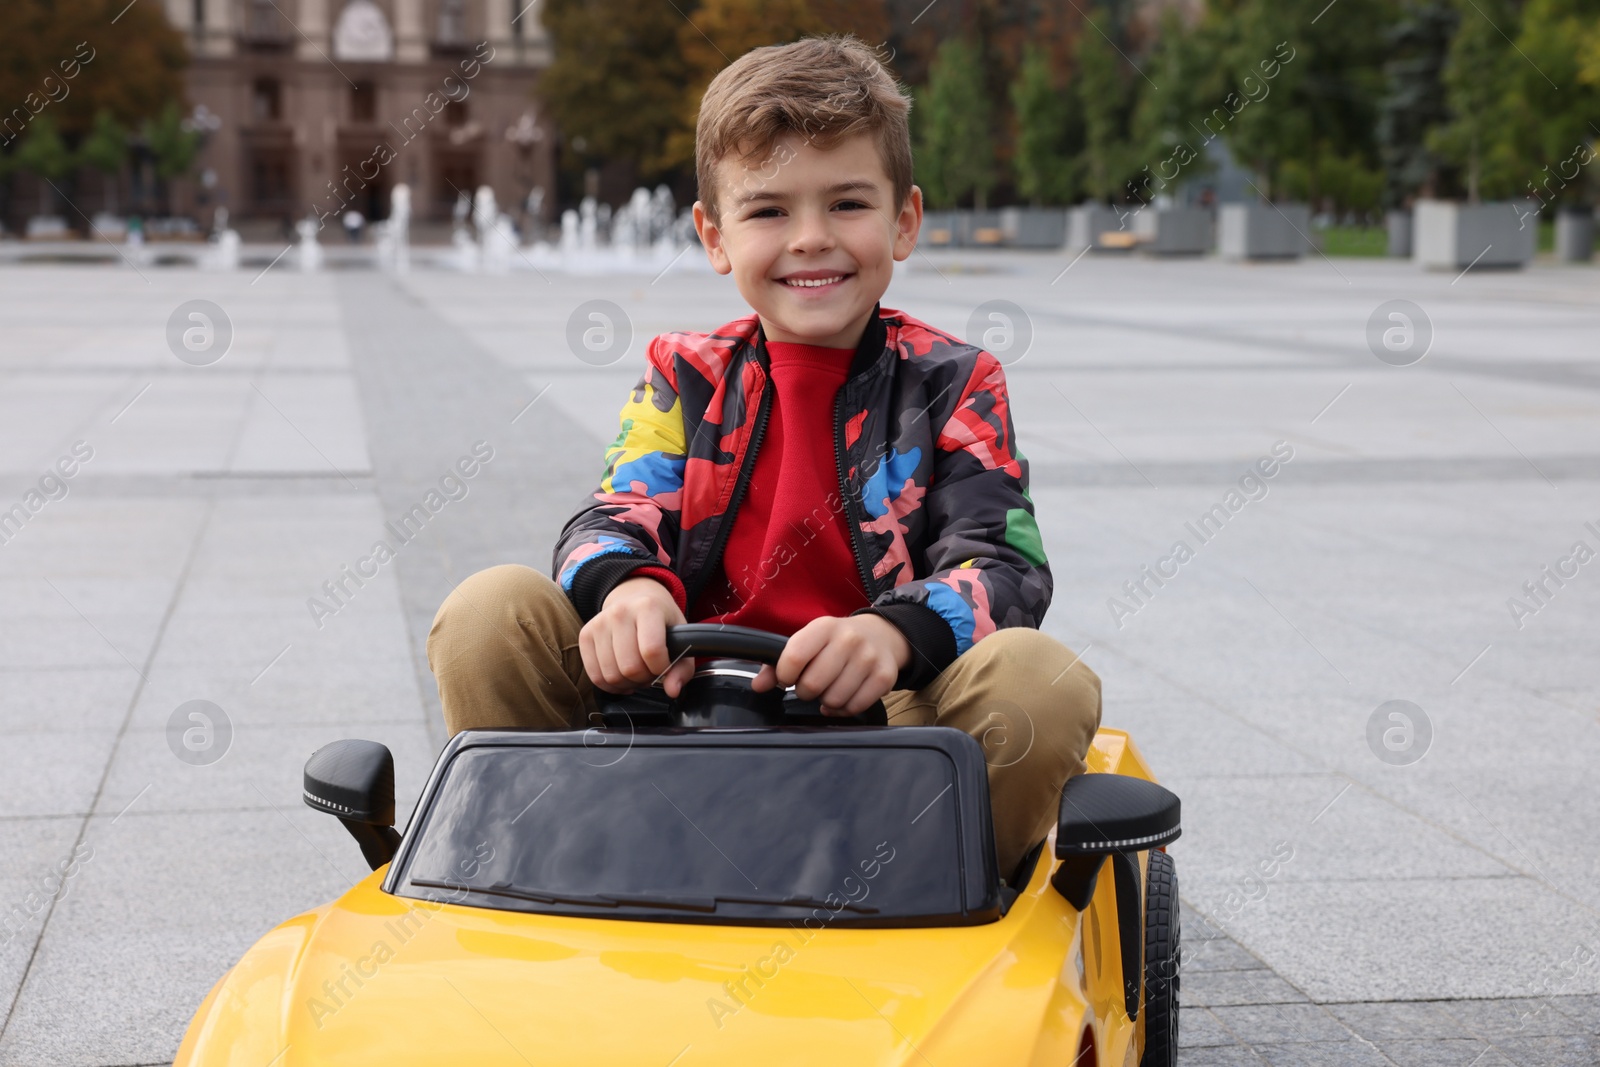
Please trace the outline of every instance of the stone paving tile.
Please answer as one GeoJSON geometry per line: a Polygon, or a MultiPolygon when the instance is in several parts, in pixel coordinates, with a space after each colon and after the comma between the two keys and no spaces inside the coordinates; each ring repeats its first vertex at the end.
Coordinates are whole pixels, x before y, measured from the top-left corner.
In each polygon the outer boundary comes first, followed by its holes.
{"type": "Polygon", "coordinates": [[[1370,1041],[1467,1038],[1468,1030],[1438,1002],[1376,1002],[1368,1003],[1327,1005],[1327,1010],[1358,1035],[1370,1041]]]}
{"type": "Polygon", "coordinates": [[[117,728],[126,716],[130,698],[140,678],[123,664],[97,669],[27,670],[0,670],[0,735],[28,732],[82,731],[88,733],[117,728]]]}
{"type": "Polygon", "coordinates": [[[1286,1043],[1351,1042],[1355,1040],[1351,1031],[1319,1005],[1310,1004],[1272,1005],[1219,1007],[1211,1009],[1220,1022],[1246,1044],[1286,1043]]]}
{"type": "MultiPolygon", "coordinates": [[[[1316,883],[1273,882],[1269,899],[1244,911],[1229,926],[1229,932],[1314,1001],[1329,1003],[1362,1000],[1496,1000],[1550,976],[1551,963],[1565,957],[1565,952],[1541,953],[1535,946],[1569,938],[1589,914],[1577,903],[1554,892],[1534,877],[1316,883]],[[1487,913],[1496,916],[1493,924],[1482,923],[1487,913]]],[[[1600,967],[1580,974],[1572,993],[1589,993],[1600,967]]],[[[1184,861],[1180,854],[1178,865],[1181,880],[1184,861]]]]}
{"type": "Polygon", "coordinates": [[[1241,971],[1205,971],[1191,972],[1185,969],[1182,980],[1182,995],[1185,1003],[1211,1007],[1235,1005],[1257,1005],[1287,1003],[1304,1003],[1308,998],[1270,970],[1260,969],[1241,971]]]}
{"type": "MultiPolygon", "coordinates": [[[[1180,1049],[1237,1045],[1235,1038],[1226,1031],[1211,1012],[1203,1007],[1192,1007],[1186,1001],[1180,1011],[1179,1038],[1180,1049]]],[[[1184,975],[1183,984],[1187,993],[1188,976],[1184,975]]]]}
{"type": "Polygon", "coordinates": [[[1600,1062],[1600,1041],[1588,1036],[1549,1036],[1517,1040],[1513,1044],[1502,1038],[1496,1043],[1518,1067],[1591,1067],[1600,1062]]]}
{"type": "Polygon", "coordinates": [[[1265,969],[1265,964],[1226,936],[1210,935],[1199,922],[1191,922],[1186,914],[1183,919],[1182,942],[1184,955],[1182,965],[1185,974],[1200,973],[1211,971],[1240,971],[1265,969]],[[1196,932],[1207,933],[1204,937],[1194,936],[1196,932]]]}
{"type": "Polygon", "coordinates": [[[1236,1045],[1187,1049],[1180,1052],[1179,1061],[1180,1067],[1260,1067],[1265,1061],[1248,1048],[1236,1045]]]}
{"type": "Polygon", "coordinates": [[[1272,1067],[1392,1067],[1390,1058],[1374,1046],[1358,1042],[1315,1042],[1317,1043],[1263,1044],[1253,1046],[1253,1051],[1272,1067]]]}
{"type": "Polygon", "coordinates": [[[254,941],[281,921],[336,896],[368,871],[355,844],[338,823],[301,806],[274,811],[151,814],[93,818],[85,837],[95,850],[69,894],[56,908],[0,1043],[0,1066],[21,1067],[146,1063],[171,1057],[193,1013],[209,988],[254,941]]]}
{"type": "Polygon", "coordinates": [[[1471,1034],[1492,1040],[1504,1037],[1529,1038],[1537,1036],[1581,1033],[1585,1030],[1582,1022],[1563,1013],[1548,999],[1519,998],[1500,1000],[1465,1000],[1446,1003],[1442,1007],[1471,1034]]]}
{"type": "Polygon", "coordinates": [[[0,735],[0,752],[4,753],[5,769],[0,778],[0,817],[86,814],[94,801],[105,765],[112,753],[114,738],[109,732],[35,732],[0,735]]]}
{"type": "Polygon", "coordinates": [[[1382,1041],[1378,1047],[1399,1067],[1515,1067],[1514,1063],[1493,1047],[1476,1038],[1382,1041]]]}
{"type": "Polygon", "coordinates": [[[1550,998],[1550,1003],[1560,1012],[1577,1023],[1579,1028],[1577,1032],[1594,1035],[1600,1033],[1600,996],[1594,995],[1584,996],[1561,996],[1550,998]]]}

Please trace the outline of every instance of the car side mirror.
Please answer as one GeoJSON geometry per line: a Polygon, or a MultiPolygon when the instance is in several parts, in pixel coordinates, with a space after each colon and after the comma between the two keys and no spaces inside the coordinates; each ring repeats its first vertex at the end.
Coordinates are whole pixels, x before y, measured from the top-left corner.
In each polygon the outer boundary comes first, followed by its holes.
{"type": "Polygon", "coordinates": [[[1109,856],[1112,862],[1125,999],[1124,1008],[1130,1020],[1138,1018],[1143,978],[1145,908],[1137,853],[1169,844],[1180,836],[1180,800],[1173,792],[1145,779],[1108,773],[1085,773],[1068,780],[1061,793],[1055,851],[1062,863],[1052,877],[1052,885],[1081,913],[1093,898],[1098,874],[1109,856]]]}
{"type": "Polygon", "coordinates": [[[1084,773],[1069,779],[1061,792],[1055,853],[1063,862],[1053,878],[1053,884],[1076,909],[1083,910],[1092,898],[1098,872],[1108,856],[1163,847],[1180,836],[1180,800],[1174,793],[1155,783],[1135,777],[1108,773],[1084,773]]]}
{"type": "Polygon", "coordinates": [[[347,739],[332,742],[313,752],[305,765],[303,799],[310,808],[336,816],[358,843],[370,867],[375,870],[391,860],[397,851],[401,839],[395,828],[394,759],[385,745],[367,740],[347,739]]]}

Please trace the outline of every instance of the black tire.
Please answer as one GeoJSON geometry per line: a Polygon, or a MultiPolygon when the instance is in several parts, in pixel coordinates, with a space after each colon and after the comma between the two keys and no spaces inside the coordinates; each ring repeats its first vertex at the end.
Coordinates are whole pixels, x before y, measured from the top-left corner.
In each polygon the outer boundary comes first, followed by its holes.
{"type": "Polygon", "coordinates": [[[1175,1067],[1178,1058],[1180,935],[1178,887],[1174,861],[1165,851],[1153,850],[1149,854],[1146,893],[1145,973],[1146,990],[1143,1009],[1145,1038],[1141,1067],[1175,1067]]]}

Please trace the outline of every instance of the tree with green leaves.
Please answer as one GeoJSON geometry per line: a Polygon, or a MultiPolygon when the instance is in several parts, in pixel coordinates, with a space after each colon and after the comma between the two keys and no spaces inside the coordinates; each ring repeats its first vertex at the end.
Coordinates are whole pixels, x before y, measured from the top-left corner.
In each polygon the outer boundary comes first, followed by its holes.
{"type": "Polygon", "coordinates": [[[1018,192],[1034,205],[1070,203],[1079,188],[1077,152],[1081,150],[1081,120],[1073,107],[1074,97],[1062,89],[1046,48],[1030,44],[1025,50],[1022,66],[1009,94],[1016,119],[1016,143],[1014,161],[1018,192]]]}
{"type": "Polygon", "coordinates": [[[119,121],[130,125],[157,114],[167,101],[181,98],[188,55],[182,35],[168,21],[161,4],[139,3],[130,6],[126,0],[5,0],[0,5],[0,99],[7,111],[24,103],[30,94],[53,97],[48,107],[60,133],[71,143],[88,132],[98,111],[109,110],[119,121]],[[45,77],[52,78],[59,88],[44,87],[45,77]]]}
{"type": "Polygon", "coordinates": [[[146,120],[141,131],[153,159],[154,169],[170,214],[172,180],[186,174],[192,166],[200,148],[202,134],[190,128],[183,118],[176,101],[169,103],[154,120],[146,120]]]}
{"type": "Polygon", "coordinates": [[[960,40],[950,40],[941,45],[932,66],[927,87],[918,94],[913,116],[920,116],[917,122],[919,141],[915,155],[918,183],[933,207],[953,207],[970,192],[979,211],[995,182],[993,112],[984,89],[984,76],[980,54],[975,47],[960,40]]]}
{"type": "MultiPolygon", "coordinates": [[[[130,127],[158,114],[165,103],[183,96],[183,71],[189,59],[182,35],[169,23],[160,4],[140,3],[130,6],[126,0],[3,0],[0,4],[0,103],[12,124],[0,132],[0,216],[9,216],[11,183],[4,180],[9,173],[23,168],[15,157],[29,128],[47,115],[68,153],[90,133],[95,116],[103,109],[130,127]],[[26,127],[17,128],[18,111],[30,116],[26,127]]],[[[70,183],[71,168],[63,178],[70,183]]]]}
{"type": "Polygon", "coordinates": [[[1443,74],[1451,117],[1429,137],[1429,146],[1462,169],[1467,200],[1476,204],[1484,196],[1508,195],[1514,186],[1519,168],[1506,136],[1514,115],[1509,94],[1516,77],[1511,64],[1521,62],[1510,43],[1520,31],[1518,14],[1509,0],[1457,0],[1460,24],[1453,38],[1443,74]]]}
{"type": "Polygon", "coordinates": [[[1388,207],[1398,207],[1417,194],[1433,195],[1439,186],[1442,161],[1428,145],[1428,131],[1450,118],[1443,71],[1460,15],[1448,0],[1405,0],[1400,19],[1386,31],[1387,56],[1383,67],[1386,85],[1379,106],[1377,137],[1384,176],[1383,200],[1388,207]]]}
{"type": "Polygon", "coordinates": [[[41,216],[53,215],[54,197],[60,183],[77,168],[74,156],[62,137],[52,116],[43,113],[33,120],[18,144],[15,161],[18,168],[33,174],[39,178],[39,208],[41,216]]]}
{"type": "Polygon", "coordinates": [[[692,169],[695,159],[695,126],[701,101],[712,80],[734,59],[755,48],[792,42],[804,37],[838,33],[851,33],[870,46],[885,42],[890,32],[884,0],[702,0],[691,21],[682,21],[678,33],[678,46],[691,72],[681,99],[681,124],[668,138],[665,156],[669,162],[692,169]]]}
{"type": "Polygon", "coordinates": [[[104,210],[110,213],[116,212],[115,183],[128,157],[128,132],[107,109],[96,114],[92,128],[81,144],[78,155],[80,162],[100,172],[105,178],[104,210]]]}
{"type": "Polygon", "coordinates": [[[1600,87],[1582,78],[1585,48],[1595,27],[1600,25],[1600,7],[1582,0],[1531,0],[1524,9],[1517,47],[1522,62],[1510,64],[1513,109],[1518,120],[1507,128],[1513,154],[1525,162],[1528,173],[1517,176],[1509,195],[1535,195],[1543,204],[1592,205],[1596,183],[1591,167],[1578,162],[1593,155],[1585,151],[1600,134],[1600,87]]]}
{"type": "Polygon", "coordinates": [[[1129,187],[1136,200],[1147,201],[1157,194],[1170,193],[1172,185],[1209,171],[1212,163],[1203,150],[1206,139],[1199,127],[1201,90],[1209,74],[1207,67],[1218,51],[1209,39],[1211,29],[1205,24],[1190,26],[1178,8],[1167,8],[1161,15],[1156,41],[1145,59],[1145,69],[1154,86],[1140,91],[1131,121],[1133,154],[1140,163],[1129,187]]]}
{"type": "Polygon", "coordinates": [[[1376,103],[1384,84],[1381,68],[1385,28],[1395,20],[1398,0],[1343,0],[1333,8],[1323,0],[1213,0],[1205,18],[1217,53],[1199,94],[1208,110],[1200,121],[1210,134],[1223,137],[1236,158],[1256,172],[1257,189],[1269,200],[1291,193],[1286,180],[1295,186],[1294,193],[1316,201],[1329,199],[1322,186],[1340,183],[1353,163],[1366,171],[1362,184],[1377,172],[1376,103]]]}
{"type": "Polygon", "coordinates": [[[691,71],[680,48],[673,46],[684,17],[671,4],[637,3],[632,0],[547,0],[540,15],[552,41],[553,61],[541,76],[540,94],[562,131],[566,158],[581,167],[613,159],[632,162],[641,181],[664,176],[674,168],[667,151],[669,138],[683,127],[682,97],[691,71]]]}
{"type": "Polygon", "coordinates": [[[1105,34],[1117,30],[1106,8],[1097,6],[1086,12],[1084,26],[1080,27],[1076,53],[1077,71],[1077,95],[1083,109],[1084,147],[1081,156],[1085,188],[1097,200],[1110,201],[1122,192],[1127,171],[1138,167],[1131,163],[1131,152],[1126,133],[1134,100],[1129,81],[1130,73],[1119,49],[1105,34]]]}

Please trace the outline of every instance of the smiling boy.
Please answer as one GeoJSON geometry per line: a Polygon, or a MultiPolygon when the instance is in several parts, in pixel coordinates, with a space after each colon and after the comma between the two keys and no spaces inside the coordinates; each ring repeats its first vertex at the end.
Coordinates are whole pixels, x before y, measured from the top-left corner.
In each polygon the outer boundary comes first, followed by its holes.
{"type": "Polygon", "coordinates": [[[1006,877],[1054,825],[1061,785],[1080,771],[1100,718],[1100,679],[1070,650],[1038,629],[1053,591],[999,363],[991,354],[879,303],[898,263],[913,253],[922,218],[921,192],[913,184],[907,100],[873,51],[853,37],[830,37],[753,50],[721,72],[704,94],[697,126],[697,230],[713,268],[731,277],[753,313],[706,333],[669,333],[650,342],[644,372],[624,405],[597,492],[568,522],[554,550],[553,579],[525,566],[503,565],[470,576],[441,605],[427,645],[449,731],[489,727],[582,728],[598,710],[595,690],[621,694],[654,682],[675,697],[695,667],[667,656],[665,627],[691,621],[751,626],[791,636],[777,667],[764,667],[754,688],[788,685],[832,714],[856,714],[882,698],[892,724],[949,725],[974,735],[986,751],[999,871],[1006,877]]]}

